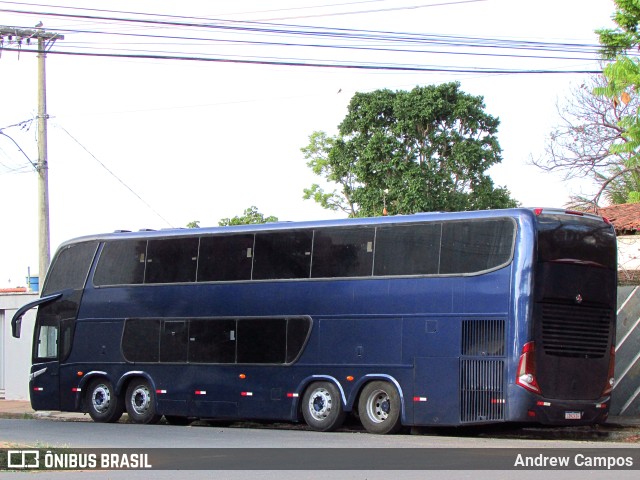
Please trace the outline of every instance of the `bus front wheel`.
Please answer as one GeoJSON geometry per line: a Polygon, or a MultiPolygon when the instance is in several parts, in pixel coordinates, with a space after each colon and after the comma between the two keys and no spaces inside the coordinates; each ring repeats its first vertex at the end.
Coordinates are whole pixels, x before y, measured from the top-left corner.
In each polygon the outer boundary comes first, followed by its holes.
{"type": "Polygon", "coordinates": [[[129,383],[127,388],[125,397],[126,409],[130,419],[135,423],[144,424],[151,424],[158,423],[161,418],[157,413],[155,396],[148,382],[143,379],[135,379],[129,383]]]}
{"type": "Polygon", "coordinates": [[[368,432],[376,434],[387,434],[397,432],[401,427],[401,402],[400,397],[395,387],[389,383],[384,381],[373,381],[365,386],[361,393],[358,407],[359,415],[362,425],[368,432]]]}
{"type": "Polygon", "coordinates": [[[90,416],[95,422],[106,423],[114,423],[118,421],[124,412],[124,407],[122,399],[116,395],[112,383],[105,379],[96,379],[90,383],[87,391],[87,395],[85,399],[86,408],[90,416]]]}
{"type": "Polygon", "coordinates": [[[332,431],[340,427],[344,421],[346,414],[343,409],[339,391],[333,383],[327,382],[315,382],[306,389],[302,402],[302,413],[305,421],[313,430],[320,431],[332,431]]]}

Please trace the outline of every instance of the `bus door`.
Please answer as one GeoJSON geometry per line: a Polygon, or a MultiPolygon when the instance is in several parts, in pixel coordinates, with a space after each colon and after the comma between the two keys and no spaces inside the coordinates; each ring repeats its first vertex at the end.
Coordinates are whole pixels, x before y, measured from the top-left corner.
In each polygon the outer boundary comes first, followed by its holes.
{"type": "Polygon", "coordinates": [[[34,332],[33,359],[29,380],[29,386],[32,409],[37,410],[60,410],[59,379],[59,356],[58,352],[59,342],[59,319],[54,315],[48,315],[41,312],[47,307],[41,307],[34,332]]]}
{"type": "MultiPolygon", "coordinates": [[[[39,307],[34,332],[31,373],[29,379],[29,383],[31,403],[34,410],[75,410],[75,396],[70,388],[67,395],[61,395],[60,362],[66,360],[71,350],[75,320],[77,308],[68,309],[78,303],[67,299],[67,301],[57,301],[39,307]]],[[[74,292],[69,297],[79,297],[81,292],[74,292]]]]}

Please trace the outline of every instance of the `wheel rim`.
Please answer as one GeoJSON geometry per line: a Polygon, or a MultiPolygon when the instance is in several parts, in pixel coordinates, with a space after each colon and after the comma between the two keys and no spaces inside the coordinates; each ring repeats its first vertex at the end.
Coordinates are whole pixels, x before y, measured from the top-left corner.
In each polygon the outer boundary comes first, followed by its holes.
{"type": "Polygon", "coordinates": [[[381,423],[387,420],[390,413],[390,397],[386,391],[378,389],[372,392],[367,399],[367,416],[375,423],[381,423]]]}
{"type": "Polygon", "coordinates": [[[95,411],[99,413],[105,413],[109,408],[111,400],[111,394],[109,389],[105,384],[101,384],[96,386],[93,390],[92,395],[92,404],[95,411]]]}
{"type": "Polygon", "coordinates": [[[151,406],[151,397],[149,389],[145,385],[140,385],[134,389],[131,395],[130,400],[131,407],[132,407],[134,412],[139,415],[144,415],[148,411],[151,406]]]}
{"type": "Polygon", "coordinates": [[[332,409],[333,400],[329,391],[323,388],[315,389],[310,396],[308,405],[308,409],[313,418],[320,421],[326,419],[329,415],[332,409]]]}

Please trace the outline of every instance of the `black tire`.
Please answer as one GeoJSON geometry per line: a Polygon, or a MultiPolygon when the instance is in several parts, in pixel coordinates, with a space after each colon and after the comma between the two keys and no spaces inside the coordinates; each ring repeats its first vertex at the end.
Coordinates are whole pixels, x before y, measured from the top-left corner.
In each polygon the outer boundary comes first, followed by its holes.
{"type": "Polygon", "coordinates": [[[164,417],[167,423],[171,425],[180,426],[185,426],[191,424],[193,420],[192,418],[183,416],[165,415],[164,417]]]}
{"type": "Polygon", "coordinates": [[[131,381],[127,388],[125,398],[125,406],[130,419],[135,423],[144,424],[154,424],[160,422],[161,416],[157,414],[156,401],[155,395],[148,381],[144,379],[139,378],[131,381]]]}
{"type": "Polygon", "coordinates": [[[361,392],[358,407],[360,420],[363,426],[368,432],[376,434],[385,434],[396,433],[401,427],[401,403],[400,396],[396,388],[390,383],[383,381],[374,381],[367,384],[361,392]]]}
{"type": "Polygon", "coordinates": [[[111,382],[105,379],[96,379],[90,382],[86,391],[85,402],[85,409],[93,420],[100,423],[114,423],[118,421],[124,412],[124,403],[121,397],[117,396],[111,382]]]}
{"type": "Polygon", "coordinates": [[[346,414],[344,410],[338,389],[333,383],[327,382],[313,382],[306,390],[303,396],[301,408],[304,420],[313,430],[320,431],[331,431],[335,430],[341,426],[345,420],[346,414]]]}

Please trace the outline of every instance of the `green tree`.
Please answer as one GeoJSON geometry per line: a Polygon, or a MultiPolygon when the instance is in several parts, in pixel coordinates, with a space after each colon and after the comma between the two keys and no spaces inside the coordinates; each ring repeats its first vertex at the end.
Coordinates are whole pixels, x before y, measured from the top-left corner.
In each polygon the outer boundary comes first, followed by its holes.
{"type": "Polygon", "coordinates": [[[200,228],[199,221],[191,221],[185,226],[188,228],[200,228]]]}
{"type": "Polygon", "coordinates": [[[640,203],[640,169],[635,168],[630,170],[623,165],[612,169],[612,172],[620,173],[610,183],[606,194],[607,198],[611,204],[640,203]]]}
{"type": "Polygon", "coordinates": [[[258,224],[273,222],[277,222],[278,218],[274,216],[265,217],[262,213],[259,213],[257,207],[252,206],[244,210],[243,216],[236,216],[232,218],[224,218],[218,222],[219,226],[231,226],[235,225],[258,224]]]}
{"type": "MultiPolygon", "coordinates": [[[[634,55],[629,55],[630,51],[635,51],[640,45],[640,0],[613,0],[617,8],[612,18],[617,25],[616,29],[601,29],[596,32],[599,34],[603,57],[612,61],[605,67],[603,72],[608,82],[605,86],[595,89],[595,93],[610,99],[615,106],[632,102],[637,99],[638,90],[640,86],[640,60],[634,55]]],[[[614,171],[618,172],[618,187],[637,188],[636,180],[640,172],[640,157],[638,151],[640,147],[640,122],[637,109],[621,117],[617,125],[622,129],[621,139],[612,146],[613,153],[627,154],[626,160],[615,166],[614,171]]],[[[637,201],[640,197],[640,190],[628,190],[627,201],[637,201]]]]}
{"type": "Polygon", "coordinates": [[[314,200],[325,208],[344,211],[351,216],[380,216],[386,208],[390,214],[408,214],[423,211],[453,211],[511,207],[518,205],[505,188],[496,188],[485,171],[501,161],[501,150],[496,137],[499,120],[484,112],[483,98],[461,92],[458,82],[435,86],[417,87],[411,91],[378,90],[370,93],[357,93],[351,100],[346,117],[339,126],[339,134],[333,138],[322,132],[314,132],[310,137],[310,144],[301,150],[313,172],[336,186],[328,192],[316,183],[304,191],[304,198],[314,200]]]}

